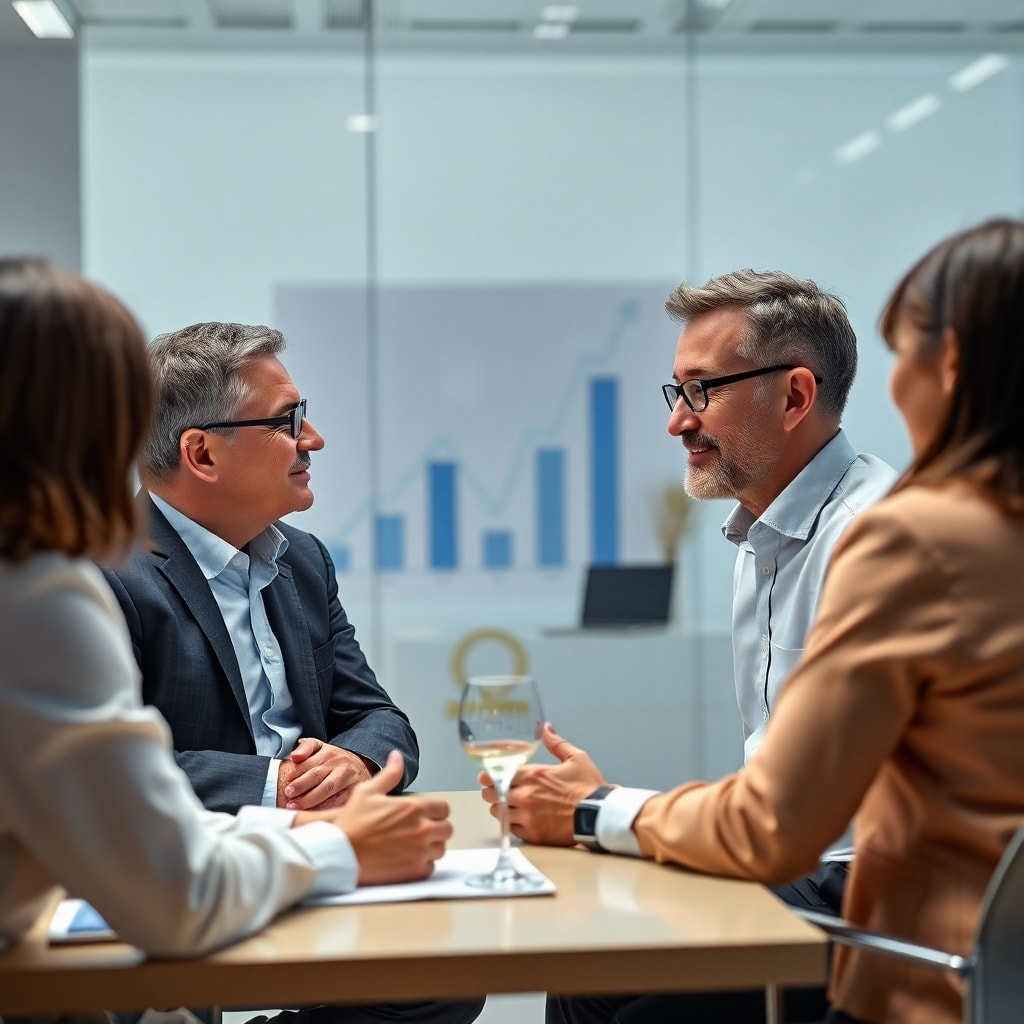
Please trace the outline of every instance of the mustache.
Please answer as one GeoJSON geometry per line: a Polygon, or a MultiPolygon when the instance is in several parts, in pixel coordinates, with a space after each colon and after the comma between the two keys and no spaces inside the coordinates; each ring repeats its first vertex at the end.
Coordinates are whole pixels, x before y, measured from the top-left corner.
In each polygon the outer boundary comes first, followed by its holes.
{"type": "Polygon", "coordinates": [[[689,431],[680,433],[680,438],[684,446],[688,448],[719,448],[717,438],[712,435],[703,433],[699,431],[689,431]]]}
{"type": "Polygon", "coordinates": [[[302,453],[296,460],[289,472],[294,473],[300,472],[308,469],[311,464],[311,459],[309,453],[302,453]]]}

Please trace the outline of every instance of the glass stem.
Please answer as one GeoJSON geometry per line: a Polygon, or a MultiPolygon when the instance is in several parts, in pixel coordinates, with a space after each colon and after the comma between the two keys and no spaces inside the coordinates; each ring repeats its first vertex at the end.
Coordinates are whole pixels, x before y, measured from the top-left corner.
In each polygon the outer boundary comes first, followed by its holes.
{"type": "Polygon", "coordinates": [[[511,860],[510,853],[511,848],[509,814],[507,799],[512,777],[506,774],[502,781],[495,784],[498,798],[500,833],[500,842],[498,860],[493,873],[505,876],[513,876],[517,874],[511,860]]]}

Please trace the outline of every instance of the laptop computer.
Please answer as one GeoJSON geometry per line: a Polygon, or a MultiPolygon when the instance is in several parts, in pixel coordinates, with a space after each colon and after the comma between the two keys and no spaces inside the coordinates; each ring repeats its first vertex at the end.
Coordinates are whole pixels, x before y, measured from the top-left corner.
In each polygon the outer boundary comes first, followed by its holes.
{"type": "Polygon", "coordinates": [[[638,564],[634,565],[593,565],[588,568],[581,620],[583,629],[666,625],[669,619],[674,571],[672,564],[638,564]]]}
{"type": "Polygon", "coordinates": [[[578,634],[585,631],[634,629],[666,626],[669,620],[674,572],[674,566],[670,564],[635,564],[631,565],[591,565],[587,572],[579,625],[547,627],[541,631],[547,635],[578,634]]]}

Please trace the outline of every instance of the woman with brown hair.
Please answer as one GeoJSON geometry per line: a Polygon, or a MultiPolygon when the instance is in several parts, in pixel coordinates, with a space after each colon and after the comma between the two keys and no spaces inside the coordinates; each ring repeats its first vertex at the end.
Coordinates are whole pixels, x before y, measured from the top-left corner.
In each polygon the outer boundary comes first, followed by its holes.
{"type": "Polygon", "coordinates": [[[137,529],[131,482],[131,466],[150,422],[152,388],[143,337],[130,312],[105,290],[35,259],[0,261],[0,948],[19,940],[53,901],[59,884],[91,902],[122,938],[158,955],[196,955],[257,930],[282,910],[311,894],[349,890],[357,884],[426,878],[451,832],[446,803],[419,797],[396,802],[385,795],[402,776],[401,756],[395,754],[375,778],[357,787],[345,808],[322,814],[245,807],[237,816],[205,812],[169,751],[168,729],[157,711],[140,703],[138,673],[121,610],[92,559],[109,560],[127,552],[137,529]]]}

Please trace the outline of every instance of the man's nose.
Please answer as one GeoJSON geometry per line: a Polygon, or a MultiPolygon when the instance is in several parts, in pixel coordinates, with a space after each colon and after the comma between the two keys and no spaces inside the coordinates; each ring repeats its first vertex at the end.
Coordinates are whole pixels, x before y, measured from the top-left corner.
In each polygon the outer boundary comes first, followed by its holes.
{"type": "Polygon", "coordinates": [[[305,450],[319,450],[325,447],[325,443],[323,437],[316,429],[309,420],[304,418],[302,424],[302,429],[297,440],[298,444],[305,450]]]}
{"type": "Polygon", "coordinates": [[[699,416],[690,409],[684,399],[680,397],[670,414],[667,425],[668,433],[673,436],[679,436],[687,432],[691,432],[699,429],[700,421],[699,416]]]}

